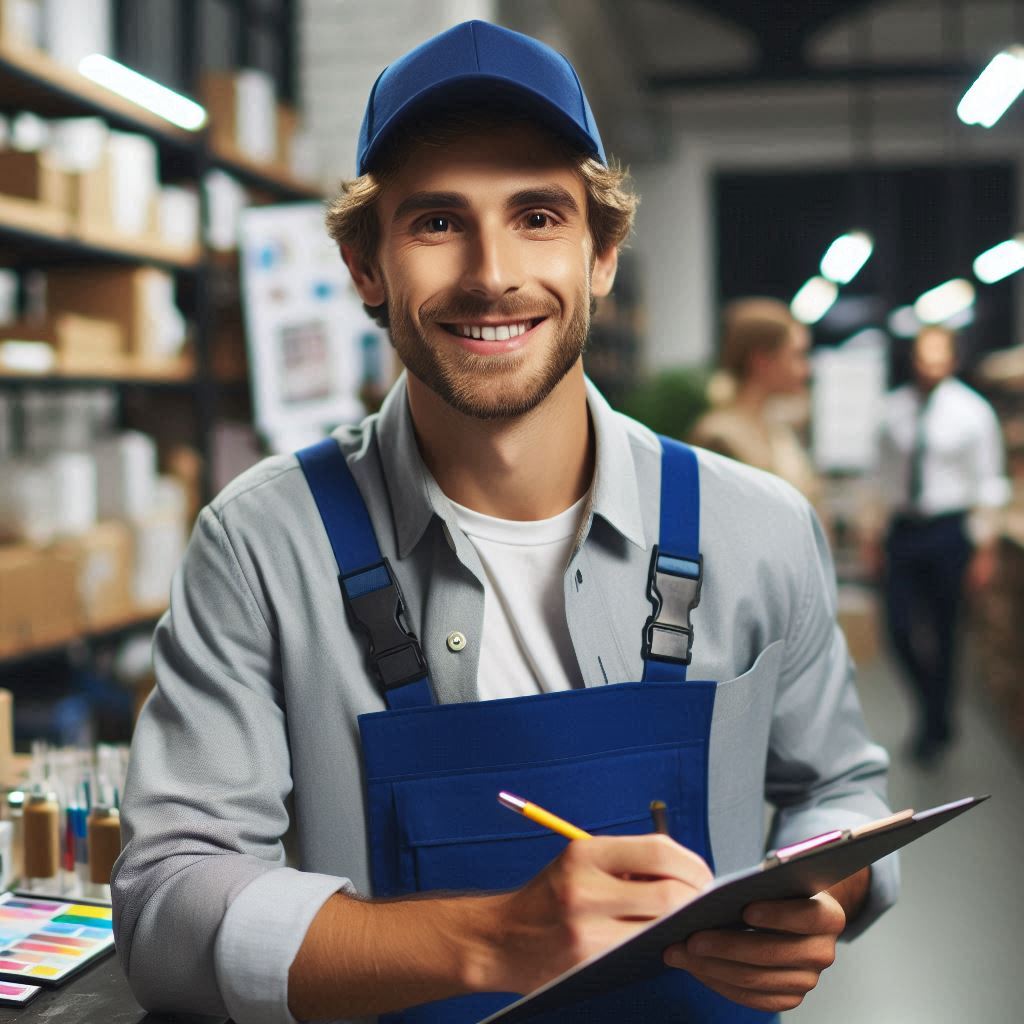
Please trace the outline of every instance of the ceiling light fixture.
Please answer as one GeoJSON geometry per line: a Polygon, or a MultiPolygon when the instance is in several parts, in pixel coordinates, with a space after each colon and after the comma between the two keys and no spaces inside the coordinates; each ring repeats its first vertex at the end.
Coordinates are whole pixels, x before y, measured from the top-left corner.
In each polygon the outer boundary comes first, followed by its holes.
{"type": "Polygon", "coordinates": [[[924,324],[940,324],[961,313],[974,304],[976,295],[974,285],[966,279],[958,278],[946,282],[922,294],[914,304],[913,310],[918,319],[924,324]]]}
{"type": "Polygon", "coordinates": [[[84,57],[78,67],[79,72],[90,80],[159,116],[177,126],[190,131],[198,131],[206,124],[207,114],[204,108],[190,99],[119,63],[99,54],[94,54],[84,57]]]}
{"type": "Polygon", "coordinates": [[[829,247],[821,261],[820,270],[824,277],[838,284],[844,285],[851,282],[870,257],[873,250],[873,239],[864,231],[853,231],[836,238],[829,247]]]}
{"type": "Polygon", "coordinates": [[[957,108],[957,115],[966,125],[977,124],[990,129],[1024,90],[1024,46],[1014,45],[997,54],[964,95],[957,108]]]}
{"type": "Polygon", "coordinates": [[[992,284],[1024,269],[1024,232],[1016,237],[1002,242],[979,255],[973,265],[975,276],[984,283],[992,284]]]}
{"type": "Polygon", "coordinates": [[[790,305],[791,312],[796,319],[808,325],[816,323],[825,315],[835,302],[838,295],[838,287],[834,282],[818,275],[809,279],[797,292],[790,305]]]}

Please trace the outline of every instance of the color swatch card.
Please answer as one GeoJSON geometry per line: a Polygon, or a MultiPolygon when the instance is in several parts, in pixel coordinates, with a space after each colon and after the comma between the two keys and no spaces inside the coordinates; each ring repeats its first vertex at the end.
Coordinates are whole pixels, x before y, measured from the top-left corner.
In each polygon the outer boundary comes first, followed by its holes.
{"type": "Polygon", "coordinates": [[[0,1007],[11,1006],[23,1006],[42,991],[41,986],[23,984],[14,982],[0,981],[0,1007]]]}
{"type": "MultiPolygon", "coordinates": [[[[112,913],[110,907],[7,892],[0,894],[0,978],[56,986],[113,949],[112,913]]],[[[0,996],[12,999],[13,993],[0,992],[0,996]]]]}

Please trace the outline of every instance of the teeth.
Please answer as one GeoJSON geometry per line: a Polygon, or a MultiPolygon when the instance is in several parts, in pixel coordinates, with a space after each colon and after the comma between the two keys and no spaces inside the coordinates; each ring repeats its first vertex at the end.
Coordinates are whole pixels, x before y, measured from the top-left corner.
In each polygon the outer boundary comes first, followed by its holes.
{"type": "Polygon", "coordinates": [[[465,337],[492,341],[499,340],[508,340],[526,333],[531,327],[532,321],[523,322],[500,325],[481,326],[477,325],[455,325],[456,332],[465,337]]]}

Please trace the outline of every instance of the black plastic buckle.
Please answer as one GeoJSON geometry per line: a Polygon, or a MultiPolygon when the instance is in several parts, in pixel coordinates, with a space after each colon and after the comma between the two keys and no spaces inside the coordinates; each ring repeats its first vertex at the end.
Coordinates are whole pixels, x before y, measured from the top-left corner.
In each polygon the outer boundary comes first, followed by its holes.
{"type": "Polygon", "coordinates": [[[406,608],[399,586],[387,558],[380,562],[352,573],[340,575],[339,581],[345,605],[355,625],[366,634],[369,640],[369,654],[371,663],[385,690],[402,686],[426,675],[427,668],[417,637],[404,626],[406,608]],[[349,590],[350,584],[358,592],[353,596],[349,590]]]}
{"type": "Polygon", "coordinates": [[[696,560],[661,554],[659,547],[654,546],[648,583],[648,596],[655,609],[645,624],[643,639],[643,658],[689,665],[693,639],[693,630],[689,614],[699,604],[703,573],[703,557],[698,555],[696,560]]]}

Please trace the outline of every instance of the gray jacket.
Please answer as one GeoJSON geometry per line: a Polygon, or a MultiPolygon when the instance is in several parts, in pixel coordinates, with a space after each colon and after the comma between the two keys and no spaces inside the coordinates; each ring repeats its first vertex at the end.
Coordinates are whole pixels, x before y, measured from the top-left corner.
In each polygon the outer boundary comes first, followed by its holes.
{"type": "MultiPolygon", "coordinates": [[[[347,627],[333,555],[302,472],[293,456],[269,458],[237,479],[201,513],[154,642],[157,686],[138,720],[123,807],[124,848],[112,880],[118,952],[137,998],[146,1008],[228,1014],[241,1024],[289,1022],[286,975],[309,924],[329,895],[343,888],[370,895],[357,715],[385,707],[366,666],[363,644],[347,627]]],[[[710,835],[719,873],[755,863],[764,852],[764,798],[776,808],[767,844],[777,846],[884,815],[887,756],[866,734],[844,639],[835,622],[835,583],[828,548],[810,506],[791,487],[770,475],[700,450],[701,549],[706,565],[689,678],[718,680],[709,763],[710,835]]],[[[391,559],[441,702],[473,701],[484,604],[480,561],[418,453],[402,379],[378,415],[336,433],[367,503],[383,553],[391,559]],[[469,641],[460,652],[449,651],[445,638],[457,628],[469,641]]],[[[567,622],[586,686],[642,679],[641,630],[650,610],[645,584],[659,517],[660,445],[651,431],[619,414],[588,384],[598,454],[591,501],[564,577],[567,622]]],[[[875,866],[869,903],[850,933],[861,930],[894,900],[898,884],[895,858],[875,866]]]]}

